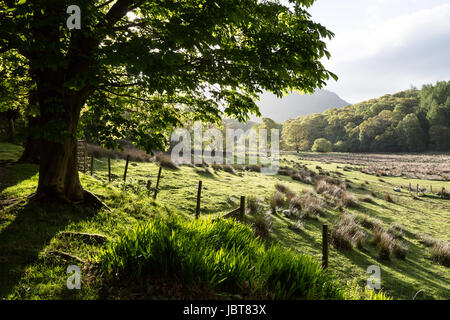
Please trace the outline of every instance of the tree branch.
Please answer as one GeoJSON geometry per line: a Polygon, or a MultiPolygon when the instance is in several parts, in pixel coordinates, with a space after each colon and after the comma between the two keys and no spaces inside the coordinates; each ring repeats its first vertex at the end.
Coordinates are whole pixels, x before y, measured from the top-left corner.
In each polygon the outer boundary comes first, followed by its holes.
{"type": "Polygon", "coordinates": [[[100,5],[94,7],[97,9],[99,9],[117,0],[110,0],[100,5]]]}
{"type": "Polygon", "coordinates": [[[131,10],[132,10],[133,5],[135,7],[144,1],[126,0],[118,0],[111,8],[108,12],[105,17],[107,21],[107,27],[111,27],[118,21],[122,18],[131,10]]]}
{"type": "Polygon", "coordinates": [[[149,103],[154,102],[159,102],[159,100],[154,100],[142,98],[127,94],[123,94],[114,92],[102,87],[98,87],[99,90],[105,91],[109,93],[120,97],[124,97],[133,99],[149,103]]]}

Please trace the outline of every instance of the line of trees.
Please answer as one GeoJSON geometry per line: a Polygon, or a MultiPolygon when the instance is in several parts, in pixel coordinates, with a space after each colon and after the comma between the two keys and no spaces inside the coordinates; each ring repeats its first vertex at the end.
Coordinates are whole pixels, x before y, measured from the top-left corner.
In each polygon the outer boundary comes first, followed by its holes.
{"type": "Polygon", "coordinates": [[[337,80],[337,76],[326,69],[320,61],[331,56],[324,41],[335,35],[322,25],[315,23],[307,10],[315,0],[277,1],[237,0],[206,1],[200,0],[175,1],[151,0],[77,0],[76,4],[81,10],[81,29],[67,29],[67,8],[75,3],[69,0],[47,0],[17,1],[0,1],[0,101],[5,98],[5,103],[0,104],[0,112],[15,108],[27,121],[27,136],[22,161],[39,161],[39,180],[35,199],[59,199],[79,203],[93,197],[81,187],[77,168],[77,137],[84,128],[89,127],[91,135],[108,147],[116,146],[117,142],[125,138],[147,151],[165,148],[169,131],[185,123],[186,119],[217,123],[225,116],[244,121],[252,114],[261,116],[254,101],[261,92],[268,91],[280,96],[286,91],[295,90],[310,92],[323,87],[330,78],[337,80]],[[10,103],[20,91],[21,102],[17,107],[10,103]]]}
{"type": "MultiPolygon", "coordinates": [[[[323,113],[304,116],[284,122],[282,130],[282,144],[284,148],[289,150],[304,151],[312,150],[318,139],[324,139],[332,143],[332,151],[343,152],[411,152],[434,151],[450,151],[450,81],[441,81],[433,85],[424,85],[421,90],[414,88],[391,95],[386,95],[382,97],[347,106],[339,109],[335,108],[328,110],[323,113]]],[[[318,142],[323,145],[324,140],[318,142]]]]}

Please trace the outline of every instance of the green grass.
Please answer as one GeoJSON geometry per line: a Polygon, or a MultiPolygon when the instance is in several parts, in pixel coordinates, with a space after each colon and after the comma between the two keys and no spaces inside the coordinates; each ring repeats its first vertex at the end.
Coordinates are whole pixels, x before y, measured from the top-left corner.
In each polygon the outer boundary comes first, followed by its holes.
{"type": "MultiPolygon", "coordinates": [[[[204,220],[238,208],[240,195],[257,197],[263,200],[265,210],[269,210],[268,201],[275,189],[275,184],[281,182],[297,192],[308,189],[313,190],[312,186],[295,181],[285,176],[267,176],[254,172],[237,171],[233,174],[222,171],[215,172],[210,168],[211,174],[199,174],[195,168],[182,166],[179,170],[163,169],[157,202],[148,197],[145,185],[149,178],[155,186],[158,168],[155,163],[129,163],[126,191],[122,179],[125,160],[111,160],[114,182],[108,183],[107,159],[96,159],[94,177],[80,174],[84,187],[101,196],[113,212],[79,207],[47,207],[25,202],[0,215],[0,296],[33,299],[41,298],[58,299],[62,298],[93,299],[103,296],[115,297],[139,295],[142,288],[134,288],[128,294],[117,285],[117,290],[109,294],[98,276],[92,275],[88,269],[83,282],[83,290],[69,290],[65,288],[66,274],[65,269],[70,262],[47,253],[56,250],[69,253],[86,260],[99,254],[104,256],[106,249],[98,244],[86,243],[79,239],[62,237],[58,232],[67,230],[105,234],[116,244],[123,240],[122,235],[135,236],[138,225],[155,223],[155,218],[174,215],[184,217],[187,223],[183,228],[195,228],[189,221],[195,214],[197,187],[199,179],[203,181],[200,229],[204,220]]],[[[300,161],[314,171],[317,164],[325,170],[342,172],[343,178],[352,181],[350,191],[359,196],[376,192],[375,204],[363,202],[360,207],[346,209],[351,213],[361,217],[379,218],[386,230],[393,221],[399,224],[405,229],[403,240],[410,249],[404,261],[393,256],[390,261],[378,260],[375,246],[367,242],[361,249],[343,252],[330,247],[329,270],[344,284],[364,286],[369,275],[365,270],[371,265],[380,265],[383,290],[394,299],[411,299],[417,291],[422,290],[416,299],[449,299],[450,279],[448,268],[433,262],[428,248],[418,242],[423,234],[448,241],[448,213],[450,209],[450,202],[435,196],[421,197],[416,201],[403,188],[401,194],[393,191],[393,186],[413,184],[432,185],[435,191],[444,186],[450,190],[450,182],[428,181],[382,176],[383,182],[377,177],[356,171],[347,172],[336,168],[338,164],[308,161],[300,161]],[[385,192],[390,192],[395,203],[388,203],[382,197],[385,192]],[[359,189],[363,183],[366,190],[359,189]]],[[[321,256],[321,231],[323,223],[334,224],[342,213],[329,206],[317,220],[306,220],[300,229],[293,228],[296,220],[283,216],[280,212],[271,216],[273,224],[270,235],[265,243],[274,244],[301,256],[307,255],[318,261],[321,256]]],[[[6,168],[3,173],[10,186],[0,193],[0,200],[18,199],[34,191],[37,184],[37,166],[21,164],[6,168]]],[[[215,287],[207,276],[203,281],[201,292],[218,292],[246,294],[241,288],[215,287]]],[[[262,288],[271,288],[271,294],[280,297],[275,289],[260,279],[252,294],[262,295],[262,288]]],[[[353,297],[345,290],[348,299],[364,293],[354,293],[353,297]]],[[[364,230],[370,236],[371,230],[364,230]]],[[[107,250],[113,250],[110,243],[107,250]]],[[[184,272],[177,277],[185,277],[184,272]]]]}
{"type": "Polygon", "coordinates": [[[254,238],[252,230],[247,226],[236,222],[219,219],[213,223],[210,219],[187,221],[174,217],[168,219],[156,219],[145,225],[141,225],[123,235],[120,240],[111,244],[96,256],[97,261],[108,278],[121,280],[129,285],[135,280],[160,278],[187,286],[191,292],[196,292],[204,297],[209,292],[217,292],[231,296],[238,294],[245,298],[291,299],[295,298],[322,299],[341,299],[345,297],[344,292],[326,271],[321,270],[319,263],[308,256],[295,254],[278,246],[272,246],[266,250],[263,242],[254,238]]]}
{"type": "Polygon", "coordinates": [[[17,161],[20,157],[22,153],[23,149],[22,147],[14,144],[2,142],[0,142],[0,161],[10,160],[15,161],[17,161]]]}

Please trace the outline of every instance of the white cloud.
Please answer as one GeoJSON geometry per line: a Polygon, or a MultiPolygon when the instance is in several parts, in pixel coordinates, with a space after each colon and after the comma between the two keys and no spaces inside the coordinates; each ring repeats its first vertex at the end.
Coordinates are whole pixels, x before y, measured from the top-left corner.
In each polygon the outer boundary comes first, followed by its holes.
{"type": "Polygon", "coordinates": [[[383,22],[379,21],[377,25],[371,25],[348,32],[337,34],[335,38],[329,43],[329,48],[332,53],[334,58],[330,61],[331,65],[343,61],[353,61],[356,59],[366,59],[377,55],[384,50],[388,48],[398,48],[404,46],[409,43],[423,40],[431,36],[435,36],[440,33],[447,33],[450,29],[450,4],[448,4],[402,16],[391,19],[383,22]]]}
{"type": "MultiPolygon", "coordinates": [[[[396,16],[392,15],[393,5],[400,6],[400,1],[372,0],[366,8],[365,16],[357,18],[356,28],[348,28],[336,32],[336,37],[328,43],[328,48],[333,56],[330,61],[324,61],[325,67],[339,75],[340,79],[337,83],[330,82],[328,88],[340,94],[344,99],[355,102],[408,88],[410,84],[420,85],[425,83],[450,79],[450,4],[444,4],[431,8],[396,16]]],[[[402,1],[404,6],[416,0],[402,1]]],[[[405,12],[405,8],[400,7],[400,11],[405,12]]],[[[326,21],[321,22],[327,25],[326,21]]]]}

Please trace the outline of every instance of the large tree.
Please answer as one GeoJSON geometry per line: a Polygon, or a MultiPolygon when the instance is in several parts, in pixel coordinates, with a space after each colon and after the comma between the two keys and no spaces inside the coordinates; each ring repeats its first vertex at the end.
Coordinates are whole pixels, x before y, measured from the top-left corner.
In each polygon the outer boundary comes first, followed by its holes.
{"type": "Polygon", "coordinates": [[[0,55],[14,50],[26,60],[31,83],[33,102],[37,107],[40,148],[39,184],[36,194],[38,198],[61,198],[73,201],[81,201],[87,196],[80,183],[77,170],[76,137],[81,115],[87,122],[96,123],[98,137],[110,142],[112,138],[127,137],[148,150],[162,147],[169,130],[181,123],[184,118],[216,122],[224,115],[246,120],[250,112],[259,115],[258,108],[253,101],[264,89],[280,96],[287,90],[299,90],[312,93],[316,87],[322,87],[327,79],[337,77],[325,69],[319,60],[328,54],[323,39],[334,36],[329,30],[313,21],[306,10],[315,0],[268,1],[250,0],[151,0],[2,0],[0,4],[0,55]],[[66,22],[68,17],[67,8],[76,4],[81,10],[81,29],[68,29],[66,22]]]}

